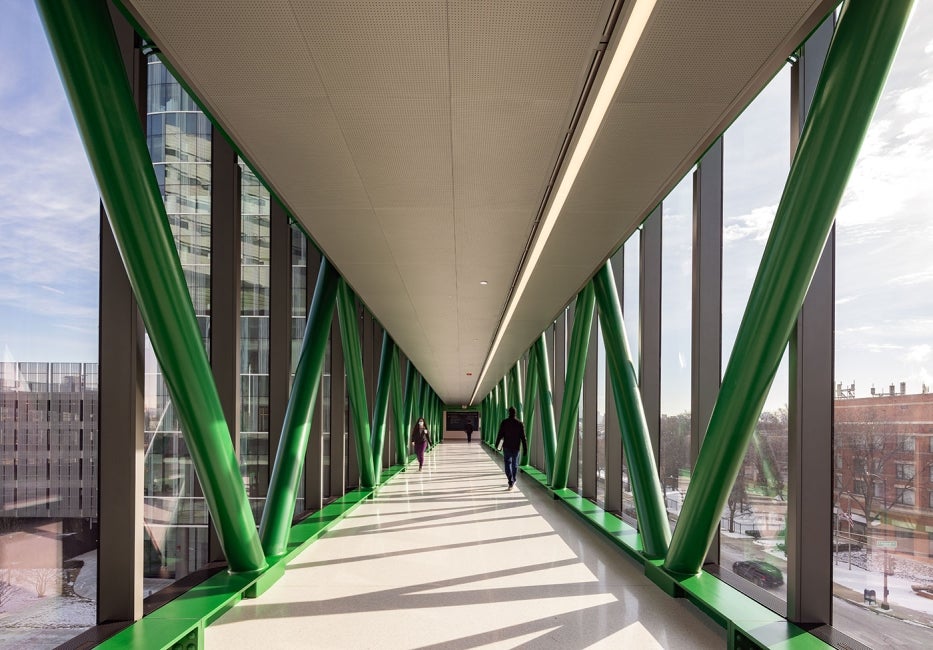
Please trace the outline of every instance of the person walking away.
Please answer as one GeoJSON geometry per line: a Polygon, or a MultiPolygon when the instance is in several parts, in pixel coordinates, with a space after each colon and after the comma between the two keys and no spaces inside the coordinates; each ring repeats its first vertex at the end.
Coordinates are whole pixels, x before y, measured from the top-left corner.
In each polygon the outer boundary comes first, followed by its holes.
{"type": "Polygon", "coordinates": [[[514,407],[508,407],[508,417],[501,422],[498,433],[495,446],[498,451],[501,443],[504,457],[504,468],[508,483],[508,490],[512,490],[517,478],[518,454],[527,452],[527,442],[523,423],[515,418],[516,411],[514,407]]]}
{"type": "Polygon", "coordinates": [[[422,470],[424,459],[424,452],[428,442],[428,432],[423,416],[417,420],[412,430],[410,438],[410,444],[414,446],[414,450],[419,464],[419,471],[422,470]]]}
{"type": "Polygon", "coordinates": [[[464,429],[465,431],[468,443],[471,442],[473,432],[473,428],[472,423],[468,421],[466,424],[464,429]]]}

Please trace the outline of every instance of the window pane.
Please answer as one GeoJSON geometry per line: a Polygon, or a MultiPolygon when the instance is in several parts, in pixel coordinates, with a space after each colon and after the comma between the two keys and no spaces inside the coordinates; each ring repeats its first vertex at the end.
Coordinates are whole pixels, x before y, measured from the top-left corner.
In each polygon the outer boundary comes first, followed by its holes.
{"type": "MultiPolygon", "coordinates": [[[[723,279],[722,367],[725,372],[784,186],[789,168],[790,126],[790,69],[786,65],[724,134],[723,279]]],[[[786,602],[787,559],[785,551],[787,503],[786,496],[788,437],[788,364],[785,352],[754,432],[742,466],[721,518],[720,566],[723,571],[732,571],[745,580],[735,583],[743,587],[750,581],[786,602]]]]}
{"type": "Polygon", "coordinates": [[[933,201],[933,122],[929,119],[933,78],[930,74],[930,43],[933,38],[933,4],[923,2],[916,5],[837,216],[836,317],[834,439],[838,462],[835,472],[834,626],[868,646],[899,648],[927,647],[933,637],[933,602],[912,588],[933,584],[933,451],[933,395],[930,391],[931,329],[933,322],[933,276],[929,260],[933,229],[928,213],[933,201]],[[869,615],[868,610],[883,612],[884,616],[869,615]]]}
{"type": "Polygon", "coordinates": [[[270,224],[270,194],[244,162],[240,159],[241,215],[241,334],[240,348],[241,398],[240,467],[250,504],[257,524],[261,519],[269,478],[269,384],[270,224]]]}
{"type": "Polygon", "coordinates": [[[0,351],[0,519],[0,646],[12,648],[54,648],[96,624],[98,524],[98,421],[99,197],[34,5],[8,2],[3,8],[4,34],[11,37],[17,56],[3,58],[3,123],[0,159],[2,201],[0,211],[0,351]]]}
{"type": "MultiPolygon", "coordinates": [[[[641,262],[640,243],[641,230],[636,230],[625,243],[623,258],[624,271],[623,278],[623,317],[626,330],[628,344],[631,355],[636,376],[639,376],[640,360],[640,266],[641,262]]],[[[622,471],[622,510],[623,518],[634,526],[637,521],[637,515],[626,463],[623,456],[622,471]]]]}
{"type": "Polygon", "coordinates": [[[597,397],[596,401],[597,419],[596,473],[596,502],[604,506],[606,494],[606,367],[606,359],[605,346],[603,340],[603,332],[596,317],[597,323],[597,353],[596,357],[597,369],[597,397]]]}
{"type": "MultiPolygon", "coordinates": [[[[208,558],[207,507],[198,487],[193,465],[163,376],[147,336],[145,366],[144,593],[148,596],[204,565],[208,558]]],[[[211,224],[210,199],[211,169],[209,164],[199,164],[194,153],[200,148],[210,148],[210,131],[202,134],[181,110],[180,99],[185,93],[157,57],[149,58],[149,123],[153,128],[162,127],[162,131],[148,133],[150,142],[163,142],[164,147],[150,147],[169,222],[205,345],[209,351],[211,224]]]]}
{"type": "Polygon", "coordinates": [[[673,528],[679,515],[690,476],[690,442],[692,275],[692,171],[679,184],[662,203],[662,300],[661,325],[661,383],[660,474],[667,510],[673,528]]]}

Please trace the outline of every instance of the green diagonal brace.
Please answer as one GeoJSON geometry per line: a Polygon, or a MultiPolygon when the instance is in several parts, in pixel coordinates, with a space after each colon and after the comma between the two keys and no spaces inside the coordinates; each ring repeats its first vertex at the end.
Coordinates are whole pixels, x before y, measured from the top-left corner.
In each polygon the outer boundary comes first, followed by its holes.
{"type": "Polygon", "coordinates": [[[593,281],[614,399],[619,420],[625,460],[634,493],[640,531],[642,535],[645,555],[650,558],[663,558],[667,551],[671,536],[665,505],[635,371],[627,341],[622,312],[610,262],[608,261],[594,277],[593,281]]]}
{"type": "Polygon", "coordinates": [[[375,487],[375,483],[367,402],[364,382],[361,347],[358,328],[355,295],[342,277],[338,284],[337,303],[341,336],[345,359],[351,419],[353,426],[360,477],[360,487],[367,488],[375,487]]]}
{"type": "Polygon", "coordinates": [[[673,575],[694,575],[700,570],[746,452],[750,438],[802,304],[882,89],[913,3],[906,0],[852,0],[845,5],[823,69],[737,336],[671,544],[664,568],[673,575]]]}
{"type": "Polygon", "coordinates": [[[546,343],[546,336],[543,332],[533,346],[536,360],[535,366],[537,371],[538,381],[539,404],[542,421],[542,439],[545,456],[546,473],[550,482],[553,476],[557,442],[553,402],[553,397],[546,343]]]}
{"type": "Polygon", "coordinates": [[[392,375],[392,357],[395,346],[387,331],[384,331],[376,389],[374,401],[372,420],[372,460],[376,481],[381,477],[383,448],[385,438],[386,420],[390,386],[392,375]]]}
{"type": "Polygon", "coordinates": [[[528,351],[527,359],[524,405],[524,422],[527,439],[527,448],[521,459],[521,463],[524,467],[529,464],[529,454],[532,444],[535,409],[535,396],[537,389],[537,371],[536,356],[533,348],[528,351]]]}
{"type": "Polygon", "coordinates": [[[114,235],[145,324],[182,425],[182,431],[225,554],[232,572],[256,571],[266,566],[229,432],[171,232],[137,112],[116,41],[106,1],[100,0],[38,0],[37,4],[99,188],[114,235]]]}
{"type": "Polygon", "coordinates": [[[413,428],[416,421],[423,416],[422,391],[423,379],[420,373],[415,369],[414,381],[412,388],[413,395],[412,400],[412,415],[410,425],[413,428]]]}
{"type": "Polygon", "coordinates": [[[413,422],[415,418],[415,411],[416,371],[412,362],[408,358],[407,363],[405,383],[404,408],[404,430],[406,454],[404,458],[408,457],[409,440],[408,440],[410,432],[413,427],[413,422]]]}
{"type": "Polygon", "coordinates": [[[403,394],[400,371],[399,351],[397,346],[393,346],[391,374],[392,374],[390,387],[395,426],[396,463],[404,464],[407,457],[407,421],[405,415],[403,394]]]}
{"type": "Polygon", "coordinates": [[[524,419],[524,410],[522,402],[520,378],[518,364],[516,363],[510,370],[508,385],[509,393],[509,399],[516,412],[516,418],[522,422],[524,419]]]}
{"type": "Polygon", "coordinates": [[[279,556],[287,552],[288,535],[291,527],[298,484],[304,462],[313,411],[322,374],[336,300],[339,276],[326,257],[322,259],[290,395],[279,444],[271,474],[268,493],[260,526],[260,537],[267,557],[279,556]]]}
{"type": "Polygon", "coordinates": [[[431,388],[426,379],[422,380],[422,402],[425,420],[429,430],[429,447],[433,447],[436,442],[436,432],[433,414],[433,407],[431,399],[431,388]]]}
{"type": "Polygon", "coordinates": [[[573,445],[577,430],[579,405],[581,394],[595,301],[593,283],[589,282],[577,298],[567,364],[567,371],[558,434],[558,444],[552,480],[552,489],[559,490],[567,487],[573,445]]]}

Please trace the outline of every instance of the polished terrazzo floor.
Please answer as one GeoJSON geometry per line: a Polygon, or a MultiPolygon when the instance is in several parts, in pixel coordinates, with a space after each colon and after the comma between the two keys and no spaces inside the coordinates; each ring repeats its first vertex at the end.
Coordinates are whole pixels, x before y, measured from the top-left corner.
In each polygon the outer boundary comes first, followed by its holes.
{"type": "Polygon", "coordinates": [[[244,600],[206,629],[206,648],[389,648],[560,648],[725,648],[724,632],[685,601],[670,599],[644,577],[641,569],[521,474],[515,490],[507,491],[500,460],[495,459],[479,444],[456,441],[442,444],[427,456],[423,472],[414,464],[383,487],[376,498],[360,506],[289,565],[284,577],[258,599],[244,600]]]}

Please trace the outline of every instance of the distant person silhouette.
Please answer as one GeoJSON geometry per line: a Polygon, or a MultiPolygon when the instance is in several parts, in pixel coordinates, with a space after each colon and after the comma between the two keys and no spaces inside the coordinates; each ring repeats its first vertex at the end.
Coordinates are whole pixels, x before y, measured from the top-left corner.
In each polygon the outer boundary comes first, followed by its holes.
{"type": "Polygon", "coordinates": [[[498,451],[501,441],[504,459],[504,468],[508,483],[508,490],[512,490],[517,478],[518,456],[520,452],[527,453],[527,442],[523,423],[515,418],[516,412],[515,407],[508,407],[508,417],[501,422],[499,428],[495,446],[498,451]]]}
{"type": "Polygon", "coordinates": [[[468,443],[471,442],[473,431],[474,431],[472,423],[468,420],[464,428],[466,435],[468,443]]]}
{"type": "Polygon", "coordinates": [[[414,446],[414,450],[418,460],[419,466],[419,471],[421,471],[423,466],[425,449],[428,443],[429,433],[423,417],[418,419],[411,432],[410,440],[410,444],[414,446]]]}

